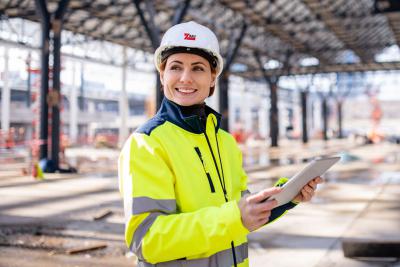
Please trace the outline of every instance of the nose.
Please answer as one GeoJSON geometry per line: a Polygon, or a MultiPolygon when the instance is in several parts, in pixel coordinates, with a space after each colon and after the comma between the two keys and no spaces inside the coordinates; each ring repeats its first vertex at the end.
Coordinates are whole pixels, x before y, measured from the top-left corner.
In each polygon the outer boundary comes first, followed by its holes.
{"type": "Polygon", "coordinates": [[[190,83],[194,80],[192,80],[192,75],[190,69],[184,69],[184,70],[181,74],[180,78],[180,82],[185,83],[190,83]]]}

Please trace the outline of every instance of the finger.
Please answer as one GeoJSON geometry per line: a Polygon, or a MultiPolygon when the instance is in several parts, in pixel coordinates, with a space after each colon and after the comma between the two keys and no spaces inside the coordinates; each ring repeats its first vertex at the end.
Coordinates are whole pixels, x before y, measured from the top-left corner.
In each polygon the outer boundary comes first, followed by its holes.
{"type": "Polygon", "coordinates": [[[278,193],[282,190],[282,188],[274,187],[270,187],[272,188],[265,189],[255,194],[248,197],[247,200],[248,202],[253,203],[257,203],[262,201],[273,195],[277,194],[278,193]]]}
{"type": "Polygon", "coordinates": [[[260,225],[260,227],[266,224],[270,219],[270,215],[262,217],[258,220],[258,221],[260,225]]]}
{"type": "Polygon", "coordinates": [[[254,203],[250,203],[251,206],[252,204],[251,210],[251,214],[254,216],[258,216],[262,213],[268,212],[269,211],[276,207],[277,203],[277,201],[275,200],[268,200],[264,202],[254,203]]]}
{"type": "Polygon", "coordinates": [[[315,190],[317,186],[317,184],[318,183],[314,182],[314,180],[311,181],[307,184],[314,189],[312,190],[315,190]]]}
{"type": "Polygon", "coordinates": [[[315,178],[314,177],[313,181],[318,184],[323,183],[323,178],[319,176],[315,178]]]}
{"type": "Polygon", "coordinates": [[[306,191],[302,190],[301,192],[302,198],[302,202],[307,202],[308,200],[308,193],[306,191]]]}
{"type": "Polygon", "coordinates": [[[303,197],[301,191],[300,191],[298,195],[296,195],[294,199],[293,200],[293,201],[298,202],[302,202],[303,201],[303,197]]]}
{"type": "Polygon", "coordinates": [[[266,212],[262,212],[260,215],[260,218],[269,218],[271,215],[271,211],[264,211],[266,212]]]}
{"type": "Polygon", "coordinates": [[[264,212],[269,211],[276,207],[278,203],[277,200],[268,200],[268,201],[257,204],[257,205],[256,209],[258,213],[260,213],[264,212]]]}
{"type": "Polygon", "coordinates": [[[305,191],[303,192],[302,190],[303,201],[307,201],[311,200],[312,196],[313,198],[314,192],[313,190],[311,193],[307,191],[305,191]]]}
{"type": "Polygon", "coordinates": [[[311,186],[307,185],[305,185],[302,190],[304,190],[309,193],[313,192],[314,190],[311,186]]]}
{"type": "Polygon", "coordinates": [[[263,221],[268,221],[268,220],[270,217],[270,213],[266,213],[268,214],[260,214],[259,216],[255,217],[255,222],[258,222],[256,223],[263,221]]]}

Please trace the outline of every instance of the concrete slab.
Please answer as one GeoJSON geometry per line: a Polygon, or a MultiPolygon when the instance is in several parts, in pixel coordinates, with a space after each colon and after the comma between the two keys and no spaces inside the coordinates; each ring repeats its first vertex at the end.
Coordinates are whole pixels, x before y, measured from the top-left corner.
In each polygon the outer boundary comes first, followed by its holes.
{"type": "MultiPolygon", "coordinates": [[[[344,258],[341,243],[342,238],[353,236],[366,236],[380,240],[384,240],[390,236],[397,241],[400,233],[400,211],[399,178],[400,164],[386,161],[387,156],[399,152],[398,147],[386,146],[380,147],[372,146],[353,149],[353,153],[361,155],[362,161],[339,165],[326,177],[327,182],[319,188],[316,196],[311,203],[301,204],[279,220],[250,235],[250,266],[314,266],[318,267],[341,266],[351,267],[366,266],[397,266],[393,259],[365,260],[344,258]],[[371,164],[375,158],[372,155],[384,158],[378,162],[371,164]]],[[[252,180],[251,187],[255,192],[271,184],[273,179],[277,176],[283,176],[277,167],[274,172],[267,171],[249,174],[252,180]]],[[[285,171],[291,170],[287,166],[285,171]]],[[[292,168],[299,167],[295,164],[292,168]]]]}
{"type": "MultiPolygon", "coordinates": [[[[101,159],[97,158],[94,163],[90,160],[84,162],[85,174],[46,174],[47,180],[40,182],[27,176],[9,177],[0,175],[0,241],[9,242],[11,238],[25,242],[26,248],[16,246],[0,247],[0,266],[134,266],[135,259],[128,254],[123,241],[123,213],[121,199],[117,188],[115,151],[108,156],[106,151],[101,151],[101,159]],[[107,249],[80,255],[67,255],[46,250],[40,248],[40,240],[56,243],[58,237],[67,242],[61,248],[72,245],[80,245],[87,241],[100,241],[108,243],[107,249]],[[112,210],[112,215],[95,222],[92,217],[105,209],[112,210]]],[[[305,267],[313,266],[318,267],[343,266],[347,267],[370,266],[382,266],[399,267],[399,263],[363,261],[345,258],[341,246],[341,238],[368,235],[373,238],[384,238],[399,233],[399,190],[400,179],[394,178],[400,171],[399,146],[383,144],[348,148],[348,152],[360,157],[360,161],[351,162],[337,166],[325,177],[327,182],[320,187],[316,196],[311,203],[302,204],[291,211],[285,217],[249,235],[250,259],[250,266],[305,267]]],[[[250,173],[250,190],[257,191],[271,185],[278,176],[289,176],[301,168],[303,164],[298,162],[293,165],[276,166],[250,173]]],[[[289,153],[315,153],[328,146],[321,142],[317,145],[303,148],[299,146],[283,146],[280,153],[285,156],[286,149],[290,149],[289,153]]],[[[95,150],[79,150],[74,156],[79,157],[83,154],[96,155],[95,150]]],[[[332,141],[331,146],[341,145],[332,141]]],[[[19,166],[14,166],[14,170],[18,171],[19,166]]]]}

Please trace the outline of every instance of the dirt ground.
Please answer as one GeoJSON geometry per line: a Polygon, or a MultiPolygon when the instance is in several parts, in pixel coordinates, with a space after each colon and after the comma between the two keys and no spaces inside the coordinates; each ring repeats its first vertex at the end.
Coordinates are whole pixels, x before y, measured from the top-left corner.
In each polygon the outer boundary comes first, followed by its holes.
{"type": "MultiPolygon", "coordinates": [[[[399,221],[395,214],[400,214],[400,206],[386,206],[395,201],[400,202],[400,177],[400,147],[390,144],[358,146],[334,143],[323,144],[319,143],[308,147],[296,146],[293,151],[293,145],[283,146],[279,151],[265,152],[269,148],[258,145],[246,148],[245,156],[252,155],[246,167],[249,171],[249,189],[254,192],[271,185],[278,176],[290,176],[306,164],[301,157],[291,158],[287,150],[291,147],[292,154],[307,157],[325,150],[325,154],[340,154],[347,159],[337,166],[325,176],[326,183],[322,185],[313,201],[299,206],[278,221],[260,230],[249,235],[250,259],[250,266],[314,267],[337,266],[399,266],[398,259],[385,259],[365,260],[344,258],[341,248],[341,239],[349,236],[372,235],[376,238],[385,238],[392,233],[400,240],[399,221]],[[372,227],[380,221],[376,217],[376,210],[388,210],[385,223],[386,232],[372,227]],[[279,158],[279,164],[271,166],[271,158],[279,158]],[[259,153],[260,159],[253,159],[259,153]],[[293,163],[289,166],[288,159],[293,163]]],[[[136,257],[128,251],[123,241],[124,223],[121,198],[118,192],[118,185],[116,173],[116,156],[119,151],[107,150],[78,149],[69,151],[69,158],[79,165],[79,174],[46,174],[43,181],[36,181],[28,175],[22,175],[21,170],[27,163],[22,160],[11,160],[19,152],[0,154],[0,199],[0,267],[67,266],[135,266],[136,257]]]]}

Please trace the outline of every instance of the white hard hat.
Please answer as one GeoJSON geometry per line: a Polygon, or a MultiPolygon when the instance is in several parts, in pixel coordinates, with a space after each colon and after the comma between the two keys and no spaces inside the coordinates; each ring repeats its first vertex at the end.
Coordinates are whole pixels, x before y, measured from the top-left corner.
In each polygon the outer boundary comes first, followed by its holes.
{"type": "Polygon", "coordinates": [[[167,30],[162,39],[160,45],[156,50],[154,54],[154,62],[158,71],[160,71],[160,67],[163,56],[163,53],[168,51],[183,52],[193,53],[193,50],[207,52],[205,53],[194,53],[210,59],[210,54],[215,64],[217,77],[221,74],[223,67],[223,60],[219,51],[219,44],[217,38],[213,32],[208,28],[193,21],[188,22],[175,25],[167,30]]]}

